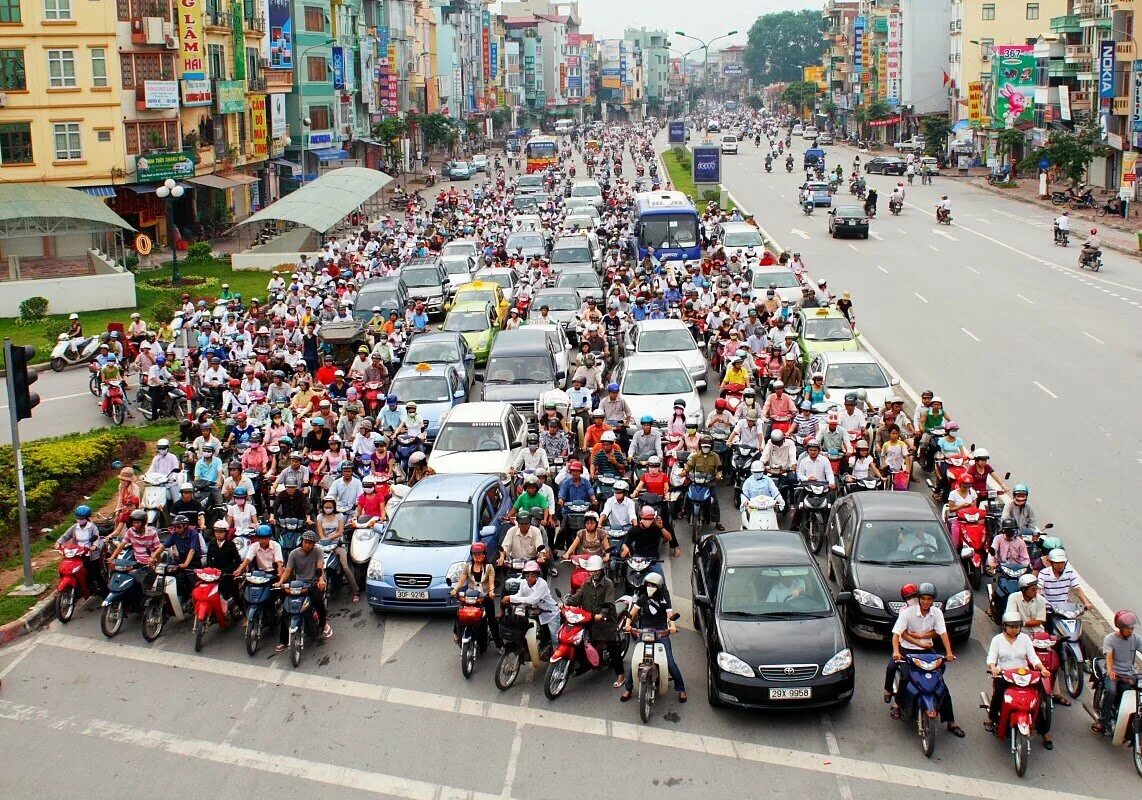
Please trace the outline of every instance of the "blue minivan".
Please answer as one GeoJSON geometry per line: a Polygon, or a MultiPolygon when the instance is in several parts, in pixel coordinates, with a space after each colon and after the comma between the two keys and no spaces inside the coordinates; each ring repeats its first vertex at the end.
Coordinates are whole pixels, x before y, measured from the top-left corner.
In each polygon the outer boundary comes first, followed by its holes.
{"type": "Polygon", "coordinates": [[[456,580],[474,542],[481,541],[487,545],[490,561],[494,561],[503,535],[510,525],[505,518],[513,505],[509,489],[496,474],[433,474],[416,484],[395,511],[367,569],[366,591],[368,603],[376,611],[455,611],[458,602],[450,595],[449,580],[456,580]]]}

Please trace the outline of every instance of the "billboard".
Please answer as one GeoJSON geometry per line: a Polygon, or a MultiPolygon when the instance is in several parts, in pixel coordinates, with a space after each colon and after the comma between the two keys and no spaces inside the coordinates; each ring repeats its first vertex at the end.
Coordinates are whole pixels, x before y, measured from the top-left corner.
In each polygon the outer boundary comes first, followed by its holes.
{"type": "Polygon", "coordinates": [[[692,149],[692,157],[693,179],[695,184],[720,184],[720,148],[716,146],[697,146],[692,149]]]}
{"type": "Polygon", "coordinates": [[[167,179],[180,179],[195,176],[195,164],[190,153],[182,151],[150,153],[138,156],[136,160],[136,181],[140,183],[161,182],[167,179]]]}
{"type": "Polygon", "coordinates": [[[336,45],[332,47],[331,56],[332,66],[333,86],[335,90],[340,90],[346,88],[345,73],[345,52],[342,46],[336,45]]]}
{"type": "Polygon", "coordinates": [[[203,37],[203,5],[206,0],[179,0],[179,12],[177,18],[177,26],[179,41],[179,74],[185,78],[206,78],[205,41],[203,37]]]}
{"type": "Polygon", "coordinates": [[[817,65],[803,66],[803,81],[808,82],[816,83],[822,88],[827,88],[825,81],[825,70],[823,66],[817,65]]]}
{"type": "Polygon", "coordinates": [[[248,100],[251,113],[251,140],[255,156],[268,156],[269,123],[268,119],[267,94],[250,94],[248,100]]]}
{"type": "Polygon", "coordinates": [[[902,57],[902,19],[900,13],[891,13],[888,18],[887,47],[887,73],[887,99],[889,104],[894,107],[899,105],[901,101],[902,57]]]}
{"type": "Polygon", "coordinates": [[[293,69],[294,42],[290,0],[269,0],[269,27],[270,53],[269,68],[274,69],[293,69]]]}
{"type": "Polygon", "coordinates": [[[242,81],[226,81],[218,80],[216,84],[216,111],[221,114],[242,113],[246,112],[246,83],[242,81]]]}
{"type": "Polygon", "coordinates": [[[184,79],[180,81],[181,89],[182,107],[213,106],[213,92],[211,80],[206,79],[184,79]]]}
{"type": "Polygon", "coordinates": [[[977,127],[981,124],[982,113],[983,86],[981,81],[973,81],[968,84],[968,100],[969,122],[973,127],[977,127]]]}
{"type": "Polygon", "coordinates": [[[728,77],[741,76],[744,72],[742,64],[735,64],[731,63],[723,65],[722,70],[722,74],[728,77]]]}
{"type": "Polygon", "coordinates": [[[1107,39],[1099,43],[1099,51],[1098,67],[1099,79],[1099,98],[1104,99],[1113,99],[1115,95],[1114,77],[1116,54],[1116,45],[1113,40],[1107,39]]]}
{"type": "Polygon", "coordinates": [[[863,72],[864,35],[866,20],[865,16],[858,16],[854,19],[853,34],[853,70],[854,74],[859,75],[863,72]]]}
{"type": "Polygon", "coordinates": [[[179,105],[179,92],[178,81],[161,81],[145,80],[144,87],[145,108],[150,109],[177,109],[179,105]]]}
{"type": "Polygon", "coordinates": [[[1033,53],[1034,45],[997,45],[994,50],[996,56],[993,60],[993,79],[995,106],[993,117],[996,127],[1002,128],[1023,127],[1034,122],[1034,97],[1036,60],[1033,53]]]}
{"type": "Polygon", "coordinates": [[[686,137],[685,120],[674,120],[669,123],[669,131],[668,138],[670,144],[685,142],[686,137]]]}

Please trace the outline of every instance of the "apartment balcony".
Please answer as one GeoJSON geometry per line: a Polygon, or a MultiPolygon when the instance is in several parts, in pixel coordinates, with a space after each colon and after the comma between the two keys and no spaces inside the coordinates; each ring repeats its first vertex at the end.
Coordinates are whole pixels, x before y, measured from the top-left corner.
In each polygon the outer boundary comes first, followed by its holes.
{"type": "Polygon", "coordinates": [[[267,27],[266,18],[261,15],[245,16],[244,23],[244,33],[246,37],[259,38],[265,34],[267,27]]]}
{"type": "Polygon", "coordinates": [[[1067,63],[1090,63],[1093,56],[1091,46],[1087,45],[1066,45],[1064,56],[1067,63]]]}
{"type": "Polygon", "coordinates": [[[266,75],[260,76],[248,76],[246,81],[247,85],[247,91],[252,92],[263,92],[267,91],[267,86],[266,75]]]}
{"type": "Polygon", "coordinates": [[[1092,92],[1078,92],[1072,91],[1070,94],[1070,106],[1072,110],[1077,110],[1090,111],[1092,104],[1092,92]]]}
{"type": "Polygon", "coordinates": [[[203,15],[205,30],[211,32],[232,33],[232,16],[229,12],[213,10],[204,10],[203,15]]]}
{"type": "Polygon", "coordinates": [[[1111,114],[1119,116],[1129,116],[1131,112],[1132,97],[1126,96],[1124,97],[1117,97],[1113,98],[1111,109],[1111,114]]]}
{"type": "Polygon", "coordinates": [[[1074,0],[1072,8],[1074,14],[1080,17],[1093,17],[1099,15],[1099,3],[1095,0],[1074,0]]]}
{"type": "Polygon", "coordinates": [[[267,93],[290,93],[293,88],[293,75],[292,71],[275,70],[268,70],[263,77],[267,93]]]}
{"type": "Polygon", "coordinates": [[[1119,61],[1130,61],[1134,59],[1136,51],[1133,41],[1123,41],[1116,43],[1116,59],[1119,61]]]}
{"type": "MultiPolygon", "coordinates": [[[[1077,77],[1079,69],[1079,64],[1062,61],[1053,60],[1049,62],[1048,73],[1050,77],[1077,77]]],[[[1084,66],[1089,66],[1089,60],[1083,62],[1084,66]]]]}
{"type": "Polygon", "coordinates": [[[1080,18],[1076,15],[1068,15],[1050,18],[1050,30],[1054,33],[1081,33],[1082,27],[1080,18]]]}

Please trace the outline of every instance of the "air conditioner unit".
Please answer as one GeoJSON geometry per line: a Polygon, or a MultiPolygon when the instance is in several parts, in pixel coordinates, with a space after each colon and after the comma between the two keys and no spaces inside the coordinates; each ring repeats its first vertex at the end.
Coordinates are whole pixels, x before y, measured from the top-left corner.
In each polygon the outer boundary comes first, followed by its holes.
{"type": "Polygon", "coordinates": [[[165,49],[172,50],[176,50],[179,48],[179,44],[177,38],[171,35],[165,37],[165,44],[164,42],[165,49]]]}
{"type": "Polygon", "coordinates": [[[268,68],[268,63],[267,59],[261,56],[257,56],[257,65],[260,70],[264,70],[268,68]]]}
{"type": "Polygon", "coordinates": [[[6,108],[8,103],[8,94],[0,92],[0,108],[6,108]]]}
{"type": "Polygon", "coordinates": [[[144,17],[143,21],[146,35],[146,44],[163,44],[165,40],[163,28],[163,20],[158,17],[144,17]]]}

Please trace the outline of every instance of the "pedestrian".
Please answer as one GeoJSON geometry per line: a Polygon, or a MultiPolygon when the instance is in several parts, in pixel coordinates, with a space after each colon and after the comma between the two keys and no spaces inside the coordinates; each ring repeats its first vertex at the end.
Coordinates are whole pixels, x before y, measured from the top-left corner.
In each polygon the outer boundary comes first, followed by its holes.
{"type": "Polygon", "coordinates": [[[851,327],[855,327],[855,316],[852,309],[851,291],[844,291],[840,300],[836,302],[837,309],[848,321],[851,327]]]}

